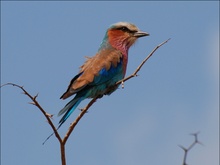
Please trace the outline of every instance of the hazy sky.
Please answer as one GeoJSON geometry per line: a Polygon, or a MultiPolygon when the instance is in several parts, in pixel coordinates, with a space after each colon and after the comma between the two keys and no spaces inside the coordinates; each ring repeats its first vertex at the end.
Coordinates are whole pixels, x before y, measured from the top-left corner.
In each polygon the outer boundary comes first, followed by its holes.
{"type": "MultiPolygon", "coordinates": [[[[67,143],[66,150],[67,164],[80,165],[181,165],[184,152],[177,145],[188,147],[195,139],[188,134],[200,131],[199,139],[204,145],[196,145],[190,152],[186,162],[191,165],[219,165],[219,39],[219,2],[215,1],[185,2],[147,2],[130,2],[126,1],[116,2],[94,2],[54,1],[16,2],[2,1],[1,6],[1,84],[12,82],[23,86],[33,95],[39,93],[38,101],[48,113],[54,114],[53,122],[57,125],[60,118],[56,116],[59,111],[69,100],[62,101],[59,98],[66,89],[72,77],[78,73],[78,67],[82,65],[85,60],[84,56],[94,56],[104,36],[106,30],[111,24],[121,21],[126,21],[134,23],[142,30],[151,33],[149,37],[140,38],[138,42],[129,50],[129,60],[127,75],[131,74],[154,47],[170,37],[172,39],[157,51],[144,66],[139,73],[138,77],[132,79],[125,83],[125,88],[117,90],[116,92],[97,101],[79,123],[67,143]]],[[[43,116],[37,108],[29,104],[30,100],[26,96],[21,94],[21,90],[11,86],[7,86],[1,89],[1,165],[13,165],[17,164],[28,165],[61,165],[58,140],[53,136],[45,145],[41,144],[52,131],[43,116]]],[[[77,109],[66,122],[59,131],[63,137],[69,125],[79,113],[77,109]]],[[[86,100],[80,104],[79,108],[83,108],[90,100],[86,100]]]]}

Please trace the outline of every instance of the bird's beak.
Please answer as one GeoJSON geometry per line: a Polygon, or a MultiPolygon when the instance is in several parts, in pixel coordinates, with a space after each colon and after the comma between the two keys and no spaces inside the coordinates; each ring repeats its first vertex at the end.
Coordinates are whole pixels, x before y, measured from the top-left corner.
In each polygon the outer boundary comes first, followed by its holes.
{"type": "Polygon", "coordinates": [[[134,33],[134,37],[140,38],[139,37],[149,36],[150,34],[146,32],[138,31],[134,33]]]}

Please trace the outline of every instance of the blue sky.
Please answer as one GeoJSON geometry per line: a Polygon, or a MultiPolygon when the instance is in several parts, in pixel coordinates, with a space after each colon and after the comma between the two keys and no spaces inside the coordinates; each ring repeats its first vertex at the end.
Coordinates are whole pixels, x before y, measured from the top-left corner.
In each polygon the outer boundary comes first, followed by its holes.
{"type": "MultiPolygon", "coordinates": [[[[215,1],[187,2],[161,2],[157,1],[135,2],[86,2],[62,1],[46,2],[16,2],[2,1],[1,6],[1,84],[11,82],[22,85],[33,95],[39,93],[38,100],[46,111],[55,115],[53,121],[56,125],[60,119],[56,115],[67,102],[58,99],[66,89],[72,77],[78,73],[78,68],[85,60],[84,56],[94,56],[104,36],[106,30],[111,24],[121,21],[126,21],[134,23],[142,30],[151,33],[149,37],[142,38],[129,50],[129,60],[127,75],[133,72],[139,64],[155,46],[167,39],[172,38],[169,42],[158,50],[144,66],[137,77],[125,83],[125,88],[118,90],[110,96],[105,97],[95,103],[77,126],[67,143],[66,150],[67,164],[96,165],[144,165],[148,164],[155,165],[167,164],[172,165],[182,164],[183,152],[177,145],[189,146],[194,139],[188,134],[200,131],[199,139],[204,145],[197,145],[191,150],[187,159],[187,163],[193,165],[219,165],[219,159],[219,31],[219,2],[215,1]]],[[[23,164],[47,164],[60,165],[59,145],[57,139],[53,136],[45,145],[41,144],[52,131],[45,119],[37,108],[27,103],[30,101],[26,96],[22,95],[19,89],[7,86],[1,89],[1,163],[6,165],[23,164]]],[[[64,135],[69,125],[79,113],[77,109],[62,127],[59,132],[64,135]]],[[[90,100],[85,100],[79,107],[84,107],[90,100]]]]}

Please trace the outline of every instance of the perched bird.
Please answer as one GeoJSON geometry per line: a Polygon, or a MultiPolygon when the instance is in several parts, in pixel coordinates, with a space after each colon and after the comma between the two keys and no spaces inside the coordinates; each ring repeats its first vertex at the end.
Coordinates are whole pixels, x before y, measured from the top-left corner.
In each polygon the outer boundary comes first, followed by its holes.
{"type": "Polygon", "coordinates": [[[114,84],[125,77],[126,70],[128,59],[128,51],[130,47],[134,44],[137,39],[141,37],[148,36],[149,34],[141,31],[133,24],[125,22],[120,22],[115,24],[114,24],[108,28],[101,44],[96,55],[90,58],[81,66],[78,74],[71,80],[69,85],[66,91],[59,99],[65,99],[75,94],[76,94],[74,98],[69,102],[66,105],[59,113],[58,116],[64,114],[59,123],[58,128],[63,124],[80,103],[82,101],[87,98],[93,98],[98,96],[109,95],[119,87],[114,84]]]}

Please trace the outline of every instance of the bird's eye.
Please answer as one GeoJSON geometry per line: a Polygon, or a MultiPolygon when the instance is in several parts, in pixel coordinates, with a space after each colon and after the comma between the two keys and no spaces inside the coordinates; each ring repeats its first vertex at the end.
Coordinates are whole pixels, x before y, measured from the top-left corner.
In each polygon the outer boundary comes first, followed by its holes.
{"type": "Polygon", "coordinates": [[[119,30],[121,30],[125,32],[130,32],[130,31],[127,27],[123,26],[124,27],[120,27],[119,30]]]}
{"type": "Polygon", "coordinates": [[[126,31],[128,31],[128,28],[126,27],[122,27],[121,30],[126,31]]]}

